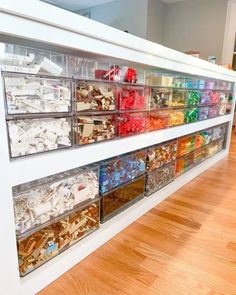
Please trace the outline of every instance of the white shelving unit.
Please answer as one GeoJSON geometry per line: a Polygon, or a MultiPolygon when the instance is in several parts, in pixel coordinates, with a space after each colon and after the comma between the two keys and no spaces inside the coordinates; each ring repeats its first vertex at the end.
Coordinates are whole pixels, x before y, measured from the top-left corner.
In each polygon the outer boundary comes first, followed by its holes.
{"type": "MultiPolygon", "coordinates": [[[[228,122],[232,127],[233,113],[220,117],[204,121],[122,139],[86,146],[76,149],[53,152],[11,161],[9,159],[2,84],[0,84],[0,130],[1,138],[0,142],[1,184],[0,189],[1,193],[0,220],[1,227],[0,260],[0,295],[8,294],[15,295],[33,295],[103,244],[117,233],[178,189],[186,183],[223,158],[228,155],[231,127],[228,133],[226,149],[189,171],[161,190],[149,197],[142,200],[101,226],[99,230],[95,232],[24,278],[19,278],[14,221],[13,206],[11,188],[16,185],[104,159],[188,134],[209,127],[228,122]]],[[[0,0],[0,30],[1,40],[14,43],[16,38],[32,46],[43,45],[47,48],[62,49],[86,56],[115,58],[133,63],[137,63],[145,67],[153,67],[229,81],[236,82],[236,73],[223,68],[181,53],[165,47],[139,38],[58,8],[35,0],[8,1],[0,0]]]]}

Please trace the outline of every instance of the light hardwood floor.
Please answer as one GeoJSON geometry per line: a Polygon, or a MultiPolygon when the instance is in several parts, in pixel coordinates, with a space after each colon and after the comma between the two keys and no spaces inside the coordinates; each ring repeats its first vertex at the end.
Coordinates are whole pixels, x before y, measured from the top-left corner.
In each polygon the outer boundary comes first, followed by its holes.
{"type": "Polygon", "coordinates": [[[185,295],[236,295],[236,136],[234,136],[231,147],[231,152],[228,158],[222,161],[179,190],[165,201],[139,219],[50,285],[37,295],[185,295]]]}

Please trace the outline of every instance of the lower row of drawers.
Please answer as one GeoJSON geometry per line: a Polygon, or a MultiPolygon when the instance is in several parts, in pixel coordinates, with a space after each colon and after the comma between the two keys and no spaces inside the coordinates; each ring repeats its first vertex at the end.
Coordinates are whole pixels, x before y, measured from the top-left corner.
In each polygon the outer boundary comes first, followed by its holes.
{"type": "Polygon", "coordinates": [[[218,152],[224,148],[224,140],[217,140],[178,159],[149,173],[144,174],[128,183],[113,190],[102,196],[102,198],[97,198],[89,203],[74,209],[69,215],[65,215],[53,220],[48,226],[40,228],[30,234],[17,239],[19,266],[20,275],[23,276],[27,274],[38,267],[65,250],[92,232],[99,228],[100,222],[104,222],[141,199],[145,196],[149,196],[169,183],[173,181],[177,177],[218,152]]]}

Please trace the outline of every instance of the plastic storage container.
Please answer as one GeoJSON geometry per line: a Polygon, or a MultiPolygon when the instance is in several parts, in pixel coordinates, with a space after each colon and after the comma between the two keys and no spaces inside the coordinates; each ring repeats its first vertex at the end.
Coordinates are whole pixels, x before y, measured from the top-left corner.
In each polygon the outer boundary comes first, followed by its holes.
{"type": "Polygon", "coordinates": [[[171,76],[165,76],[160,73],[154,72],[149,72],[151,73],[147,73],[146,78],[146,84],[152,86],[168,87],[172,87],[173,85],[173,77],[171,76]]]}
{"type": "Polygon", "coordinates": [[[184,137],[178,139],[177,152],[177,157],[180,157],[192,152],[195,150],[196,137],[195,135],[192,135],[184,137]]]}
{"type": "Polygon", "coordinates": [[[123,155],[104,161],[100,163],[100,182],[99,180],[100,188],[100,193],[103,194],[136,178],[145,173],[146,163],[146,149],[141,150],[137,151],[127,154],[123,155]]]}
{"type": "Polygon", "coordinates": [[[205,83],[204,88],[207,89],[211,90],[215,88],[215,81],[209,80],[205,80],[205,83]]]}
{"type": "Polygon", "coordinates": [[[148,196],[152,194],[158,190],[165,186],[174,180],[175,176],[175,162],[172,163],[151,172],[147,173],[146,180],[145,191],[145,195],[148,196]]]}
{"type": "Polygon", "coordinates": [[[195,165],[199,164],[205,160],[207,156],[207,146],[205,146],[203,147],[198,149],[194,151],[194,163],[195,165]]]}
{"type": "Polygon", "coordinates": [[[29,74],[40,74],[56,76],[67,76],[67,68],[65,55],[61,53],[48,51],[39,49],[26,47],[17,45],[1,43],[1,51],[2,49],[1,58],[1,71],[17,72],[29,74]]]}
{"type": "Polygon", "coordinates": [[[115,111],[117,104],[117,87],[113,83],[95,82],[84,82],[80,81],[76,83],[76,112],[93,112],[100,111],[98,112],[105,111],[115,111]]]}
{"type": "Polygon", "coordinates": [[[227,126],[225,125],[220,125],[222,126],[218,126],[212,129],[212,136],[211,140],[213,141],[221,139],[225,137],[227,126]]]}
{"type": "Polygon", "coordinates": [[[214,118],[219,116],[219,113],[220,109],[219,105],[212,105],[214,106],[210,106],[209,111],[209,118],[214,118]]]}
{"type": "Polygon", "coordinates": [[[219,115],[221,116],[226,114],[227,108],[227,103],[223,103],[219,105],[219,115]]]}
{"type": "Polygon", "coordinates": [[[200,93],[200,104],[203,105],[210,104],[211,102],[211,96],[213,92],[208,90],[202,90],[200,93]]]}
{"type": "Polygon", "coordinates": [[[103,141],[113,139],[116,137],[116,115],[114,114],[111,114],[107,115],[86,115],[76,116],[75,120],[74,121],[75,143],[78,145],[90,144],[91,143],[103,141]]]}
{"type": "Polygon", "coordinates": [[[173,78],[173,82],[172,86],[175,88],[185,88],[186,84],[186,82],[185,77],[175,77],[173,78]]]}
{"type": "Polygon", "coordinates": [[[201,86],[203,82],[203,80],[199,80],[191,77],[189,78],[185,78],[185,88],[190,89],[201,89],[201,86]]]}
{"type": "Polygon", "coordinates": [[[143,198],[145,190],[145,175],[144,175],[139,178],[138,178],[127,184],[117,188],[114,190],[104,195],[103,196],[101,200],[101,222],[104,222],[116,215],[125,209],[138,201],[143,198]]]}
{"type": "Polygon", "coordinates": [[[19,268],[20,275],[23,276],[34,270],[49,260],[62,252],[92,232],[99,228],[100,199],[75,211],[67,216],[53,222],[46,227],[35,232],[29,233],[28,235],[17,240],[19,268]]]}
{"type": "Polygon", "coordinates": [[[207,107],[201,107],[197,109],[199,110],[198,119],[200,121],[205,120],[209,118],[209,115],[210,107],[206,106],[207,107]]]}
{"type": "Polygon", "coordinates": [[[164,109],[159,109],[161,110],[149,111],[149,112],[147,116],[146,129],[148,131],[152,131],[167,128],[169,127],[169,120],[170,110],[164,109]]]}
{"type": "Polygon", "coordinates": [[[72,145],[72,131],[71,133],[72,125],[70,117],[56,118],[50,117],[52,118],[26,119],[16,119],[8,121],[7,122],[9,138],[10,156],[12,158],[34,154],[71,147],[72,145]]]}
{"type": "Polygon", "coordinates": [[[207,144],[207,149],[206,151],[207,157],[211,157],[217,153],[220,149],[220,144],[219,146],[220,141],[218,140],[213,142],[211,142],[208,146],[207,144]]]}
{"type": "Polygon", "coordinates": [[[170,106],[173,107],[181,107],[185,106],[187,93],[186,90],[173,89],[172,94],[172,96],[170,102],[170,106]]]}
{"type": "Polygon", "coordinates": [[[184,119],[186,124],[197,122],[199,117],[199,109],[197,108],[186,108],[185,111],[185,119],[184,119]]]}
{"type": "Polygon", "coordinates": [[[179,176],[184,173],[191,169],[194,165],[194,153],[191,153],[176,160],[176,176],[179,176]]]}
{"type": "Polygon", "coordinates": [[[148,97],[145,92],[145,91],[144,87],[134,86],[130,86],[126,85],[128,86],[121,86],[119,90],[119,101],[118,105],[120,110],[124,111],[129,110],[134,110],[139,111],[146,110],[148,97]]]}
{"type": "Polygon", "coordinates": [[[134,113],[120,113],[118,116],[118,133],[120,137],[125,137],[127,136],[140,134],[145,132],[146,124],[146,112],[136,112],[134,113]]]}
{"type": "Polygon", "coordinates": [[[96,65],[96,61],[91,59],[82,58],[77,56],[67,55],[66,57],[68,68],[68,73],[69,77],[72,77],[78,79],[95,79],[95,73],[96,65]]]}
{"type": "Polygon", "coordinates": [[[13,187],[13,196],[15,219],[16,234],[20,235],[30,230],[50,221],[68,211],[73,209],[82,203],[96,198],[99,194],[98,169],[98,165],[91,165],[89,166],[75,169],[52,176],[13,187]]]}
{"type": "Polygon", "coordinates": [[[185,113],[184,109],[173,109],[170,111],[169,120],[169,126],[171,127],[180,125],[184,124],[185,113]]]}
{"type": "Polygon", "coordinates": [[[169,88],[152,88],[150,89],[149,104],[149,108],[150,110],[154,110],[160,108],[165,108],[169,107],[169,102],[172,94],[172,90],[169,88]]]}
{"type": "Polygon", "coordinates": [[[147,153],[147,162],[146,160],[147,171],[150,172],[159,168],[162,166],[174,161],[176,158],[177,145],[177,141],[175,140],[171,141],[164,144],[153,146],[148,148],[147,153]]]}
{"type": "Polygon", "coordinates": [[[195,141],[195,148],[197,149],[202,147],[210,143],[212,136],[212,129],[207,129],[209,130],[204,130],[197,133],[196,132],[195,141]]]}
{"type": "Polygon", "coordinates": [[[58,79],[42,78],[34,76],[18,74],[4,74],[5,93],[7,112],[9,115],[20,114],[35,114],[50,113],[69,112],[72,110],[71,91],[71,81],[64,79],[58,79]]]}
{"type": "Polygon", "coordinates": [[[200,91],[194,90],[189,91],[191,90],[187,91],[187,96],[186,105],[191,106],[195,106],[199,104],[200,102],[201,96],[200,91]]]}

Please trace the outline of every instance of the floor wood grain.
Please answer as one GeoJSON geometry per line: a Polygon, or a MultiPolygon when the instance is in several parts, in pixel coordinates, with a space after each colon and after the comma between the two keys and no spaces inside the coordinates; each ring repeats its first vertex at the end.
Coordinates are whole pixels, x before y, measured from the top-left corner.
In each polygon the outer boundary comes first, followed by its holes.
{"type": "Polygon", "coordinates": [[[231,151],[229,157],[223,160],[186,185],[166,200],[139,219],[85,259],[39,293],[37,295],[236,295],[236,136],[234,135],[231,146],[231,151]]]}

